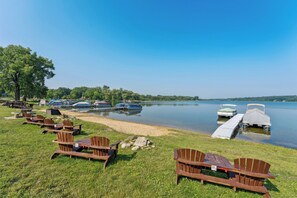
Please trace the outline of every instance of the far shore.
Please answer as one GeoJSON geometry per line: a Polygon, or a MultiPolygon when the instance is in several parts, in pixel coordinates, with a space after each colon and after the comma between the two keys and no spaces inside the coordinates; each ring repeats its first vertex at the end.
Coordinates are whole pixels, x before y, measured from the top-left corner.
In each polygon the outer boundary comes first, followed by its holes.
{"type": "Polygon", "coordinates": [[[126,134],[130,134],[146,136],[164,136],[169,135],[175,133],[170,128],[162,126],[157,126],[139,123],[117,120],[97,115],[93,115],[86,113],[76,112],[65,110],[61,110],[61,113],[81,120],[95,123],[99,123],[107,126],[119,132],[125,133],[126,134]]]}

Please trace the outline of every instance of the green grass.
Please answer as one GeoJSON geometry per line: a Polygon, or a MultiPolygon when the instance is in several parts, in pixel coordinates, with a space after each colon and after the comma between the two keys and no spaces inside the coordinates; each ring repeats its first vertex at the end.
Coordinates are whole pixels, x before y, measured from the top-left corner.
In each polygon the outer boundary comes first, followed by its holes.
{"type": "MultiPolygon", "coordinates": [[[[204,152],[209,152],[223,155],[231,161],[239,157],[248,157],[261,159],[271,164],[271,171],[277,178],[266,183],[266,187],[270,190],[272,197],[293,197],[297,195],[297,150],[277,146],[248,142],[240,140],[231,140],[211,139],[208,135],[179,131],[174,135],[163,137],[149,137],[157,147],[150,150],[141,150],[134,154],[131,150],[120,149],[118,158],[103,171],[103,162],[62,156],[50,160],[51,156],[58,146],[51,141],[56,137],[52,134],[41,135],[41,129],[37,126],[21,124],[24,119],[10,120],[5,120],[4,116],[11,116],[12,109],[0,106],[0,197],[227,197],[262,197],[258,194],[242,190],[234,193],[231,188],[209,183],[204,184],[188,178],[181,178],[179,185],[175,185],[175,162],[173,158],[173,149],[179,147],[185,147],[197,149],[204,152]]],[[[89,135],[99,135],[109,137],[113,141],[125,139],[128,135],[117,132],[103,125],[92,123],[77,121],[77,123],[82,123],[84,134],[75,136],[75,140],[85,138],[89,135]]]]}

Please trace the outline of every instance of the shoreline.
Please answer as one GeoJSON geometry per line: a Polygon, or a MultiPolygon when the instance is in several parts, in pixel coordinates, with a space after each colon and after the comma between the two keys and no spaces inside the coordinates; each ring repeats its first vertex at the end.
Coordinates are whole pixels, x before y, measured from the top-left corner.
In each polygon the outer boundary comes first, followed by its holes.
{"type": "MultiPolygon", "coordinates": [[[[119,120],[98,115],[89,114],[84,112],[77,112],[66,110],[60,110],[62,114],[64,114],[70,116],[70,117],[74,117],[80,120],[89,122],[102,124],[107,126],[115,130],[116,131],[126,134],[134,135],[149,136],[157,137],[164,136],[172,135],[181,132],[193,133],[197,133],[200,135],[205,135],[211,138],[209,134],[204,133],[200,131],[196,131],[178,128],[177,127],[161,126],[151,124],[147,124],[128,121],[119,120]]],[[[276,146],[284,148],[296,150],[294,147],[292,147],[281,145],[262,142],[248,140],[248,139],[237,138],[237,140],[248,142],[259,143],[257,144],[276,146]]]]}
{"type": "Polygon", "coordinates": [[[68,116],[74,117],[83,121],[97,123],[105,125],[119,132],[125,133],[126,134],[130,134],[146,136],[164,136],[171,135],[175,133],[177,133],[173,131],[178,129],[171,128],[163,126],[159,126],[132,122],[119,120],[108,118],[98,115],[94,115],[86,113],[69,111],[65,110],[60,110],[62,114],[64,114],[68,116]]]}

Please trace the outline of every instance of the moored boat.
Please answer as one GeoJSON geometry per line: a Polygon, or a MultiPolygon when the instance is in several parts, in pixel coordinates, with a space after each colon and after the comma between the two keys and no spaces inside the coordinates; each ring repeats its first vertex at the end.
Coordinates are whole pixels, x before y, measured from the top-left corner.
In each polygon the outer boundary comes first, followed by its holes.
{"type": "Polygon", "coordinates": [[[115,110],[141,110],[142,108],[142,106],[138,104],[132,103],[119,103],[115,105],[115,110]]]}
{"type": "Polygon", "coordinates": [[[124,110],[126,106],[126,103],[119,103],[115,105],[114,109],[117,110],[124,110]]]}
{"type": "Polygon", "coordinates": [[[141,110],[142,108],[142,106],[138,104],[130,103],[128,103],[126,107],[127,110],[141,110]]]}
{"type": "Polygon", "coordinates": [[[103,101],[95,101],[95,103],[93,105],[98,108],[111,108],[111,104],[109,102],[103,101]]]}
{"type": "Polygon", "coordinates": [[[243,115],[243,120],[242,122],[244,127],[255,126],[263,128],[265,130],[269,131],[271,127],[271,123],[270,118],[266,113],[265,105],[261,104],[248,104],[247,106],[247,110],[244,116],[243,115]]]}
{"type": "Polygon", "coordinates": [[[237,110],[236,108],[237,106],[233,104],[222,104],[220,108],[217,113],[218,116],[221,117],[232,117],[236,115],[237,114],[237,110]]]}
{"type": "Polygon", "coordinates": [[[92,105],[88,102],[84,101],[86,102],[78,102],[72,105],[72,107],[79,108],[85,108],[92,107],[92,105]]]}

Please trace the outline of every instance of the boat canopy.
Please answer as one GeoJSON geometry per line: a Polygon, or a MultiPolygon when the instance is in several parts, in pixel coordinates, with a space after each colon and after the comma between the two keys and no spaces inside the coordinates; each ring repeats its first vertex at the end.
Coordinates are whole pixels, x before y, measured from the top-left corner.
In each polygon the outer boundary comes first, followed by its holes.
{"type": "Polygon", "coordinates": [[[269,126],[270,128],[271,124],[270,118],[269,116],[265,114],[265,105],[261,104],[248,104],[247,106],[247,110],[243,118],[243,124],[255,125],[262,126],[269,126]],[[259,107],[263,108],[261,109],[257,108],[259,107]]]}
{"type": "Polygon", "coordinates": [[[231,104],[223,104],[220,106],[225,107],[223,106],[228,106],[237,107],[237,105],[231,104]]]}
{"type": "Polygon", "coordinates": [[[263,111],[264,113],[265,111],[265,105],[263,104],[248,104],[247,106],[247,110],[255,109],[255,108],[263,111]]]}

